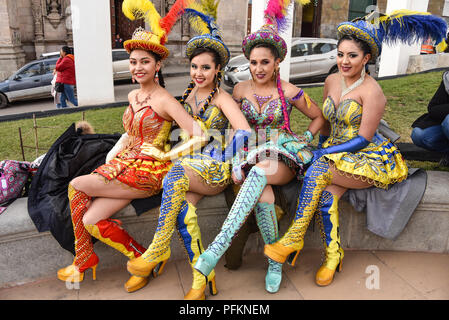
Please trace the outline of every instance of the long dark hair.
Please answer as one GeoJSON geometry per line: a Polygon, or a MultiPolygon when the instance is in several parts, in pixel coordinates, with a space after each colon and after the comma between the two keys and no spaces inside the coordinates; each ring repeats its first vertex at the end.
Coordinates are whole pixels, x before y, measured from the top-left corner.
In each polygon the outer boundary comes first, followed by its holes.
{"type": "MultiPolygon", "coordinates": [[[[158,71],[158,73],[157,73],[159,85],[164,88],[165,88],[165,83],[162,72],[162,66],[158,71]]],[[[158,62],[162,60],[160,55],[157,54],[151,51],[148,51],[154,58],[156,62],[158,62]]]]}
{"type": "MultiPolygon", "coordinates": [[[[221,67],[221,60],[219,54],[215,50],[205,47],[197,47],[189,57],[189,61],[191,62],[193,58],[203,53],[208,53],[212,54],[213,61],[216,68],[219,64],[221,67]]],[[[219,88],[221,83],[222,74],[220,71],[217,76],[215,88],[211,92],[205,102],[199,114],[201,114],[201,111],[206,110],[219,88]]],[[[183,104],[195,86],[195,81],[191,80],[180,101],[183,104]]]]}

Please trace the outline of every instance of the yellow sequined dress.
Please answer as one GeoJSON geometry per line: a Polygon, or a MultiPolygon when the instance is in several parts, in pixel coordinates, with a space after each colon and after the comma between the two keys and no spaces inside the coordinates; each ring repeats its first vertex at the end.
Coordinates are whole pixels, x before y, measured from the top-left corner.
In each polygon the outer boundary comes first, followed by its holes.
{"type": "MultiPolygon", "coordinates": [[[[324,155],[324,158],[331,162],[336,168],[347,175],[372,183],[377,187],[386,189],[391,184],[402,181],[408,176],[408,169],[404,160],[397,147],[387,139],[381,136],[376,133],[368,146],[354,153],[345,152],[329,154],[324,155]]],[[[357,136],[360,128],[363,107],[356,101],[352,99],[343,99],[337,108],[331,97],[328,97],[325,101],[323,107],[323,116],[330,122],[331,128],[330,136],[322,145],[323,148],[343,143],[357,136]]]]}
{"type": "MultiPolygon", "coordinates": [[[[188,167],[194,171],[198,175],[202,177],[206,183],[213,185],[225,185],[231,181],[230,168],[230,163],[218,161],[202,153],[198,150],[192,154],[184,157],[179,161],[183,167],[188,167]]],[[[226,145],[226,130],[229,129],[229,121],[223,113],[220,108],[214,105],[208,105],[207,109],[201,111],[198,115],[194,115],[192,108],[188,103],[184,103],[184,107],[191,116],[201,121],[202,121],[208,132],[213,138],[212,144],[220,145],[223,150],[226,145]]]]}
{"type": "Polygon", "coordinates": [[[149,106],[142,107],[135,112],[130,104],[123,114],[123,124],[125,129],[129,136],[129,140],[125,148],[120,152],[110,162],[102,165],[93,172],[99,174],[109,180],[115,179],[131,187],[146,191],[148,192],[149,196],[160,192],[163,179],[172,166],[171,161],[161,162],[140,152],[143,143],[149,143],[163,150],[164,150],[167,144],[172,122],[166,120],[161,117],[149,106]]]}

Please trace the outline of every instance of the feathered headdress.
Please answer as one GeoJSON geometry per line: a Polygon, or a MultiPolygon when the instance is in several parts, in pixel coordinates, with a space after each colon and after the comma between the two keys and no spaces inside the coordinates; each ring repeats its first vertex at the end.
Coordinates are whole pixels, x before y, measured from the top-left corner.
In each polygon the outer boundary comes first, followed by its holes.
{"type": "Polygon", "coordinates": [[[185,15],[189,18],[189,22],[192,27],[199,35],[192,38],[186,45],[186,53],[187,57],[190,57],[194,50],[199,47],[207,47],[217,52],[220,57],[220,62],[221,68],[224,68],[228,63],[230,56],[229,50],[222,40],[222,37],[213,17],[206,14],[201,7],[194,3],[189,6],[190,7],[185,9],[185,15]]]}
{"type": "Polygon", "coordinates": [[[403,9],[397,10],[388,15],[378,13],[374,12],[362,18],[358,18],[351,21],[342,23],[337,26],[338,38],[348,35],[353,35],[361,40],[365,41],[370,47],[372,57],[370,61],[374,62],[381,53],[382,47],[382,43],[393,44],[400,42],[408,44],[423,42],[429,38],[435,40],[437,45],[446,37],[447,24],[443,19],[427,12],[421,12],[403,9]]]}
{"type": "Polygon", "coordinates": [[[272,45],[277,49],[281,61],[283,61],[287,52],[287,46],[283,38],[278,34],[286,30],[291,22],[287,17],[287,11],[289,6],[295,1],[304,6],[310,3],[310,0],[269,0],[265,11],[264,12],[265,24],[257,31],[246,36],[242,44],[243,52],[248,59],[251,50],[257,43],[267,43],[272,45]]]}
{"type": "Polygon", "coordinates": [[[173,5],[165,17],[161,18],[159,14],[151,1],[147,0],[124,0],[122,4],[122,10],[126,17],[131,20],[139,19],[143,19],[149,24],[151,31],[148,31],[140,27],[135,30],[131,39],[124,42],[124,47],[129,54],[134,49],[142,49],[151,51],[161,56],[161,60],[165,58],[169,55],[169,51],[164,45],[172,28],[184,11],[187,6],[195,0],[177,0],[173,5]]]}

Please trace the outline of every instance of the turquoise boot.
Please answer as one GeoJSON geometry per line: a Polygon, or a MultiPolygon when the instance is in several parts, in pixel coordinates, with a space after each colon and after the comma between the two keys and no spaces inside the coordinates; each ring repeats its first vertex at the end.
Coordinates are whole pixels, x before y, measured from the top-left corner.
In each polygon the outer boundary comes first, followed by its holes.
{"type": "Polygon", "coordinates": [[[214,240],[205,251],[200,256],[194,267],[199,272],[206,276],[211,272],[230,245],[233,238],[236,234],[254,208],[266,185],[267,181],[264,170],[255,166],[250,171],[243,184],[219,233],[214,240]]]}
{"type": "MultiPolygon", "coordinates": [[[[271,244],[278,240],[279,238],[278,226],[274,203],[259,203],[255,206],[255,213],[257,224],[265,244],[271,244]]],[[[267,273],[265,279],[265,287],[268,292],[272,293],[276,293],[279,289],[282,278],[282,264],[275,261],[271,259],[268,259],[269,264],[267,273]]]]}

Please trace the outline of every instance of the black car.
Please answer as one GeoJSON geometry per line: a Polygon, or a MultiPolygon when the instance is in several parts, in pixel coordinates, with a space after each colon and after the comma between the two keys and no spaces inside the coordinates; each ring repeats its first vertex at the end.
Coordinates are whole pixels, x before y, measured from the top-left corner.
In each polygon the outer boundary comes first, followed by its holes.
{"type": "Polygon", "coordinates": [[[22,100],[49,97],[51,97],[51,82],[53,78],[53,72],[58,58],[45,58],[47,59],[36,60],[29,62],[8,78],[0,83],[0,108],[4,108],[11,102],[22,100]]]}

